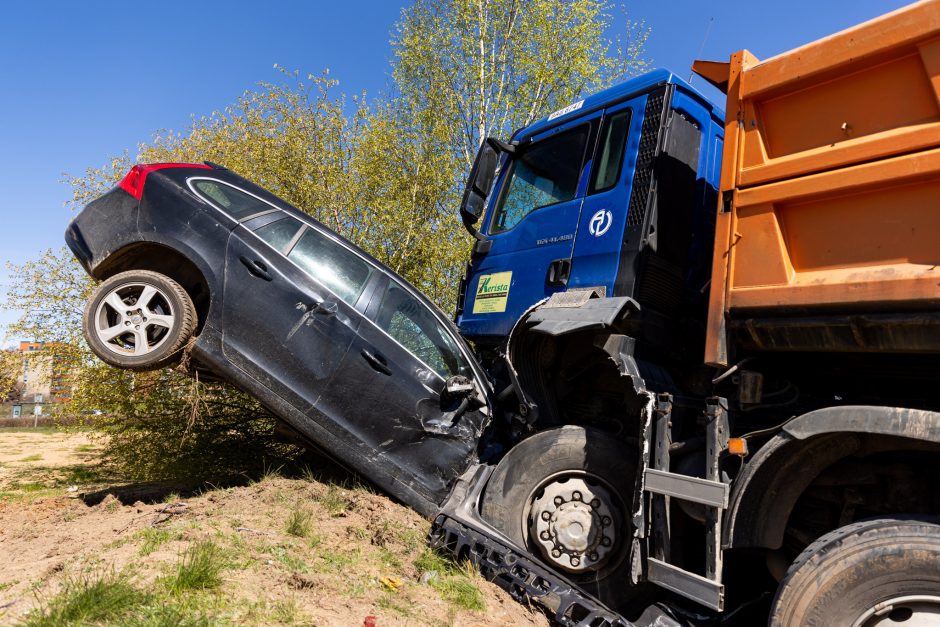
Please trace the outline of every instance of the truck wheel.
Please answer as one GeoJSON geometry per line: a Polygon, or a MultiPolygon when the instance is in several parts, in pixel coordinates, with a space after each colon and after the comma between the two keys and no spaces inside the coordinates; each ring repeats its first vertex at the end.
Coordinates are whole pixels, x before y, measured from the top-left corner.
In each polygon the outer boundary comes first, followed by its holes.
{"type": "Polygon", "coordinates": [[[896,517],[862,521],[838,529],[823,536],[808,547],[792,564],[778,590],[769,622],[774,626],[817,625],[842,625],[860,627],[911,625],[940,625],[940,524],[914,518],[896,517]]]}
{"type": "Polygon", "coordinates": [[[633,492],[636,465],[634,452],[602,431],[573,426],[566,426],[536,434],[517,445],[499,462],[486,488],[482,504],[483,517],[513,540],[609,604],[618,605],[611,600],[624,597],[629,579],[629,562],[626,558],[631,544],[629,503],[633,492]]]}
{"type": "Polygon", "coordinates": [[[159,273],[141,270],[119,273],[104,281],[94,292],[85,309],[83,319],[83,334],[90,348],[104,362],[120,368],[135,370],[149,370],[161,368],[179,359],[182,348],[192,335],[196,325],[196,312],[190,297],[178,283],[159,273]]]}

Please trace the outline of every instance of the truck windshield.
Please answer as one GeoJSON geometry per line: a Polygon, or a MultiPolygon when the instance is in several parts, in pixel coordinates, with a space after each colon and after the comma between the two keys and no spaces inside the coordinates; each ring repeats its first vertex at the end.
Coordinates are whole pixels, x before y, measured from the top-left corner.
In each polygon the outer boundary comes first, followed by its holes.
{"type": "Polygon", "coordinates": [[[538,142],[518,153],[510,163],[489,232],[495,234],[511,229],[527,215],[538,208],[570,200],[576,196],[590,127],[587,123],[538,142]]]}

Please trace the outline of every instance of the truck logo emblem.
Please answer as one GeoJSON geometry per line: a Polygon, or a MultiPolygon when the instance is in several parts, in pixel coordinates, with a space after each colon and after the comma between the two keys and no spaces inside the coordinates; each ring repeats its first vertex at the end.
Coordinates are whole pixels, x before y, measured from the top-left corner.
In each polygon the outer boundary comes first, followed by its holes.
{"type": "Polygon", "coordinates": [[[596,237],[600,237],[606,233],[612,224],[612,213],[608,210],[601,209],[592,216],[589,223],[589,230],[590,234],[596,237]]]}

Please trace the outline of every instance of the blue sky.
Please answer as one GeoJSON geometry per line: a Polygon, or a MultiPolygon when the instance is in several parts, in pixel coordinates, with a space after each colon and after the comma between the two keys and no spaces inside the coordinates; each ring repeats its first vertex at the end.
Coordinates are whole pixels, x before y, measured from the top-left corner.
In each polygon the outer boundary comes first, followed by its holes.
{"type": "MultiPolygon", "coordinates": [[[[377,95],[389,86],[389,34],[405,2],[383,0],[228,2],[209,12],[202,3],[55,2],[14,0],[0,6],[0,249],[0,264],[35,258],[42,249],[62,246],[62,234],[70,218],[68,186],[61,182],[65,172],[74,174],[109,163],[110,156],[130,152],[160,129],[186,129],[191,116],[204,116],[229,104],[260,81],[278,79],[273,64],[316,74],[327,67],[344,92],[377,95]]],[[[744,5],[726,0],[645,0],[626,3],[628,15],[652,28],[645,55],[658,66],[667,67],[688,78],[691,61],[698,56],[720,60],[745,47],[763,59],[908,4],[903,0],[760,0],[744,5]]],[[[0,342],[15,313],[0,312],[0,342]]],[[[5,269],[0,268],[0,299],[8,279],[5,269]]]]}

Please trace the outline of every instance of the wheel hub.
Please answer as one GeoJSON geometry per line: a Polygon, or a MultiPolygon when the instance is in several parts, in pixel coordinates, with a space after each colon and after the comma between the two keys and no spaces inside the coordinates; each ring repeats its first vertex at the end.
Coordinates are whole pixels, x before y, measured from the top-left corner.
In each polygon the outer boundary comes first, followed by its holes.
{"type": "Polygon", "coordinates": [[[568,478],[548,484],[532,504],[529,531],[547,561],[569,572],[580,573],[596,570],[608,559],[616,543],[616,529],[610,495],[606,489],[597,485],[589,485],[583,478],[568,478]]]}
{"type": "Polygon", "coordinates": [[[897,597],[880,603],[869,609],[854,623],[853,627],[883,627],[902,625],[913,627],[931,627],[940,626],[940,597],[929,595],[912,595],[897,597]]]}
{"type": "Polygon", "coordinates": [[[157,350],[169,336],[169,332],[175,324],[175,316],[170,306],[170,300],[163,292],[154,286],[144,283],[129,283],[114,288],[104,297],[98,306],[95,316],[95,331],[103,346],[112,352],[123,355],[144,356],[157,350]]]}

